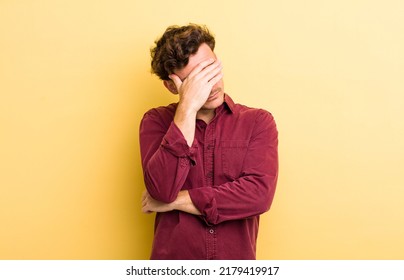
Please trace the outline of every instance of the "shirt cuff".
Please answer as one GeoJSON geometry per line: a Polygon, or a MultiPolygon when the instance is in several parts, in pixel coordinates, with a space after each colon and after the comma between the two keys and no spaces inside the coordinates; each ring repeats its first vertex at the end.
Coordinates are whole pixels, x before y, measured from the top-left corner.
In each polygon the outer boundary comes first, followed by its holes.
{"type": "Polygon", "coordinates": [[[191,147],[189,147],[182,133],[179,129],[174,122],[172,122],[165,135],[162,141],[161,146],[172,154],[177,157],[182,157],[180,158],[188,157],[191,161],[191,162],[195,163],[196,154],[198,146],[195,138],[191,147]]]}
{"type": "Polygon", "coordinates": [[[208,225],[212,225],[217,224],[218,218],[217,204],[216,201],[213,188],[197,188],[193,189],[189,189],[188,192],[191,199],[194,205],[201,213],[203,218],[208,225]]]}

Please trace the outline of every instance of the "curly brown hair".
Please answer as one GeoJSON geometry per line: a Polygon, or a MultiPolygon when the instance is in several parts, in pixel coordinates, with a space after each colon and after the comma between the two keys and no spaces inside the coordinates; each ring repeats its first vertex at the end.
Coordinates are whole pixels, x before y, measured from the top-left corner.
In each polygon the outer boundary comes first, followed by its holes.
{"type": "Polygon", "coordinates": [[[197,52],[201,44],[206,43],[213,51],[215,46],[215,38],[205,25],[190,24],[185,26],[169,26],[164,33],[161,38],[155,41],[155,46],[151,50],[151,56],[152,60],[151,63],[152,73],[156,74],[161,80],[169,80],[169,75],[172,74],[175,69],[181,69],[187,65],[189,60],[189,57],[197,52]]]}

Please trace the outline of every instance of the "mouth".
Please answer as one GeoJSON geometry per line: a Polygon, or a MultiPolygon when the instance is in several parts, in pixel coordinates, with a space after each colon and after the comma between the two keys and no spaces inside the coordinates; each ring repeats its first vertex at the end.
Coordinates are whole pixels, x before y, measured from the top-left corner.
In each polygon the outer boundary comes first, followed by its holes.
{"type": "Polygon", "coordinates": [[[209,101],[213,100],[217,98],[219,93],[221,90],[219,87],[218,89],[214,90],[210,95],[207,100],[209,101]]]}

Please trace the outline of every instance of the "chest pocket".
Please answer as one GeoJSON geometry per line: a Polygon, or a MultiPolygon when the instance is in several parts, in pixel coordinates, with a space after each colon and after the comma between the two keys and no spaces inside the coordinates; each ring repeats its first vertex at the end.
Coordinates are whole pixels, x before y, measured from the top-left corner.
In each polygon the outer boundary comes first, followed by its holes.
{"type": "Polygon", "coordinates": [[[243,165],[245,157],[247,153],[248,147],[248,141],[244,140],[225,140],[220,142],[222,163],[222,169],[225,176],[229,179],[233,180],[239,178],[242,172],[243,165]]]}

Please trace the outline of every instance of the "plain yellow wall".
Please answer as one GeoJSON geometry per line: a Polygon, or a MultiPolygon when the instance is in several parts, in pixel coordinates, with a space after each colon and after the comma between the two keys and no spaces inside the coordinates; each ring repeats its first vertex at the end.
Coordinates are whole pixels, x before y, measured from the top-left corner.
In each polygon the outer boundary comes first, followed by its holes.
{"type": "Polygon", "coordinates": [[[171,24],[206,23],[216,35],[218,55],[224,63],[226,91],[238,102],[272,111],[277,121],[279,130],[280,174],[278,188],[271,211],[262,216],[258,247],[258,259],[404,259],[404,83],[404,2],[400,0],[280,1],[142,1],[138,0],[70,1],[13,1],[1,0],[0,9],[0,259],[148,259],[153,231],[153,215],[141,215],[139,199],[144,188],[138,146],[138,126],[143,113],[149,108],[177,101],[149,71],[149,49],[156,38],[171,24]]]}

